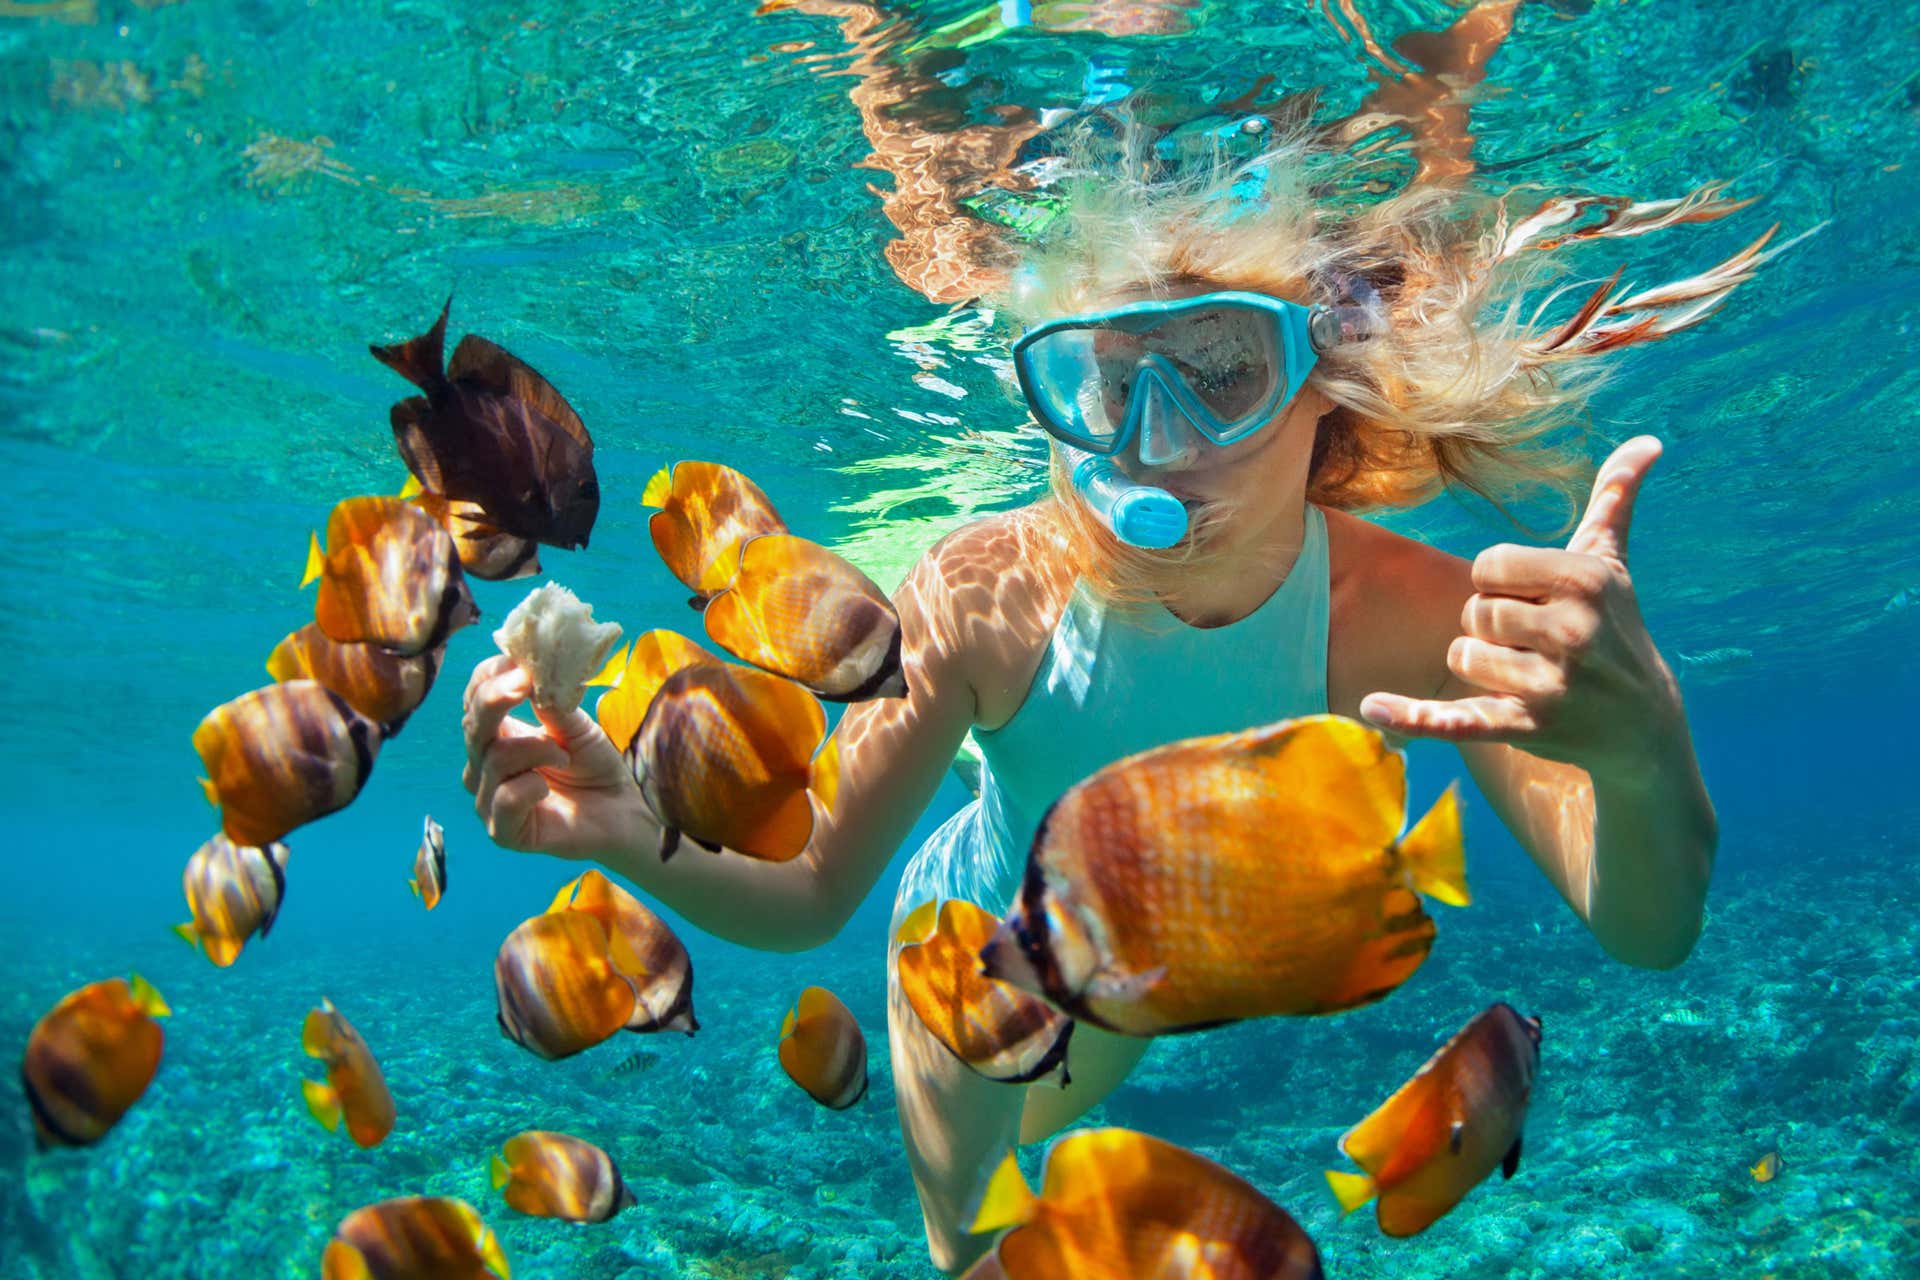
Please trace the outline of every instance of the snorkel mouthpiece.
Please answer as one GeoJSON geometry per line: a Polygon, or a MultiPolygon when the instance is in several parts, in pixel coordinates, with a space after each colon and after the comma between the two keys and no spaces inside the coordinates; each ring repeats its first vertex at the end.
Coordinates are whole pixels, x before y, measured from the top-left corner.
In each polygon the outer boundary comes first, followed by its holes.
{"type": "Polygon", "coordinates": [[[1108,459],[1063,446],[1063,453],[1069,465],[1073,486],[1088,506],[1122,543],[1142,549],[1167,549],[1178,543],[1187,533],[1188,517],[1184,505],[1166,490],[1132,481],[1108,459]]]}

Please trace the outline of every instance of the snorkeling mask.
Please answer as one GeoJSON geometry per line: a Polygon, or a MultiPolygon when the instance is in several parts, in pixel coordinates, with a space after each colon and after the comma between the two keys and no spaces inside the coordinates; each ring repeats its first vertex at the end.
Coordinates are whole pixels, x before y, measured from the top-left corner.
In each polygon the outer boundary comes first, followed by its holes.
{"type": "Polygon", "coordinates": [[[1186,534],[1185,508],[1167,491],[1133,483],[1110,460],[1147,430],[1143,444],[1191,433],[1216,446],[1231,445],[1263,429],[1300,390],[1322,351],[1367,333],[1367,306],[1306,306],[1251,292],[1221,291],[1172,300],[1150,300],[1044,323],[1025,334],[1013,347],[1015,373],[1037,422],[1070,450],[1067,456],[1076,487],[1124,543],[1149,548],[1170,547],[1186,534]]]}

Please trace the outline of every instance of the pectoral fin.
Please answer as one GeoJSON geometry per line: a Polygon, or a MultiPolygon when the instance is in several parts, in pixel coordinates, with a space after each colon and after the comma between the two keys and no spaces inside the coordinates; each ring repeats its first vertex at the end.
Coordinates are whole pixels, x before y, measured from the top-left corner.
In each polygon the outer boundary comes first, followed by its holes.
{"type": "Polygon", "coordinates": [[[1510,1179],[1518,1169],[1522,1148],[1522,1139],[1517,1136],[1512,1146],[1507,1152],[1503,1159],[1501,1167],[1503,1179],[1510,1179]]]}

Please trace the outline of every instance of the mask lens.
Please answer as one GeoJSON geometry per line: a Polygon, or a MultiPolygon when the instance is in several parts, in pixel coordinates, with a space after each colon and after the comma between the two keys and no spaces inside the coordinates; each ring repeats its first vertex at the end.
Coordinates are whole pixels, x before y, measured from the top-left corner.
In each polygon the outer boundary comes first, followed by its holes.
{"type": "Polygon", "coordinates": [[[1262,407],[1274,391],[1280,367],[1273,317],[1248,307],[1220,306],[1172,316],[1146,336],[1148,348],[1171,361],[1185,384],[1222,427],[1235,426],[1262,407]]]}

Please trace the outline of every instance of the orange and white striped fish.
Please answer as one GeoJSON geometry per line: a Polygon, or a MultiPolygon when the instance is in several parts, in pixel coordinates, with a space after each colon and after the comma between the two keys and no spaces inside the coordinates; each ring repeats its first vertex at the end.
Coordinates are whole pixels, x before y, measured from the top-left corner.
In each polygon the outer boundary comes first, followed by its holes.
{"type": "Polygon", "coordinates": [[[685,945],[662,918],[597,870],[590,870],[561,888],[549,910],[585,912],[599,921],[608,934],[610,952],[615,936],[623,942],[622,952],[636,967],[625,971],[635,990],[636,1002],[625,1028],[638,1033],[672,1029],[691,1035],[700,1028],[692,1005],[693,967],[685,945]]]}
{"type": "Polygon", "coordinates": [[[851,703],[877,698],[903,697],[907,691],[901,656],[901,622],[892,604],[872,580],[840,555],[801,537],[781,534],[754,537],[741,550],[738,574],[705,606],[704,625],[709,638],[728,653],[765,670],[788,677],[826,700],[851,703]]]}
{"type": "Polygon", "coordinates": [[[645,970],[622,934],[609,932],[599,919],[589,912],[559,909],[525,920],[504,941],[495,958],[497,1018],[504,1035],[539,1056],[550,1060],[567,1057],[595,1046],[623,1029],[635,1017],[638,1001],[636,986],[645,970]]]}
{"type": "Polygon", "coordinates": [[[344,698],[312,680],[291,680],[255,690],[209,711],[194,732],[193,743],[209,776],[201,782],[208,800],[221,810],[223,832],[236,844],[265,847],[300,826],[345,807],[357,796],[367,780],[385,735],[379,726],[353,709],[344,698]]]}
{"type": "Polygon", "coordinates": [[[157,991],[137,974],[128,979],[115,978],[92,983],[68,994],[36,1023],[29,1036],[22,1064],[22,1081],[32,1112],[38,1147],[90,1145],[104,1137],[144,1093],[156,1074],[164,1046],[164,1032],[156,1019],[172,1012],[157,991]]]}
{"type": "Polygon", "coordinates": [[[446,859],[443,828],[429,814],[424,821],[423,836],[414,861],[413,875],[408,882],[413,893],[429,912],[440,903],[446,888],[446,859]]]}
{"type": "Polygon", "coordinates": [[[174,928],[179,937],[200,949],[216,967],[230,967],[252,935],[267,936],[284,898],[288,846],[276,841],[264,847],[236,845],[223,834],[216,834],[192,854],[183,873],[183,889],[193,919],[174,928]]]}
{"type": "Polygon", "coordinates": [[[649,520],[649,534],[666,567],[694,594],[691,604],[699,608],[732,581],[739,569],[741,546],[756,536],[786,533],[786,526],[763,491],[743,474],[723,465],[697,461],[684,461],[661,469],[649,480],[642,497],[643,505],[660,509],[649,520]]]}
{"type": "Polygon", "coordinates": [[[810,986],[803,991],[795,1009],[785,1014],[778,1046],[778,1059],[789,1077],[820,1104],[839,1111],[855,1105],[866,1093],[869,1086],[866,1039],[853,1015],[839,998],[822,987],[810,986]]]}
{"type": "Polygon", "coordinates": [[[1067,1050],[1074,1023],[1039,997],[981,974],[978,956],[1000,923],[994,916],[970,902],[955,899],[936,906],[931,900],[909,914],[899,930],[895,973],[899,986],[924,1026],[959,1060],[988,1079],[1012,1083],[1052,1080],[1061,1087],[1068,1085],[1067,1050]]]}
{"type": "Polygon", "coordinates": [[[492,1185],[502,1192],[509,1206],[525,1214],[580,1223],[602,1223],[637,1202],[610,1156],[595,1144],[561,1133],[527,1129],[509,1139],[489,1163],[492,1185]]]}
{"type": "Polygon", "coordinates": [[[372,643],[405,656],[416,656],[442,645],[452,633],[480,618],[450,535],[426,511],[400,498],[374,495],[348,499],[336,505],[329,516],[325,550],[316,534],[312,537],[302,587],[320,581],[314,619],[327,636],[338,643],[372,643]]]}
{"type": "Polygon", "coordinates": [[[1458,905],[1467,903],[1459,809],[1452,789],[1405,835],[1405,763],[1376,730],[1339,716],[1310,716],[1250,731],[1191,739],[1124,758],[1071,788],[1042,819],[1017,905],[981,955],[986,973],[1045,997],[1071,1016],[1123,1034],[1154,1035],[1260,1016],[1331,1013],[1380,999],[1400,985],[1426,958],[1435,930],[1418,893],[1458,905]]]}
{"type": "Polygon", "coordinates": [[[1139,1280],[1149,1277],[1188,1280],[1321,1280],[1323,1273],[1315,1245],[1294,1219],[1251,1184],[1220,1165],[1173,1144],[1122,1128],[1077,1131],[1055,1142],[1046,1156],[1040,1195],[1030,1192],[1011,1153],[993,1176],[971,1231],[978,1233],[1007,1228],[990,1254],[966,1274],[967,1280],[1139,1280]]]}
{"type": "Polygon", "coordinates": [[[661,859],[671,858],[683,835],[711,850],[725,849],[767,861],[788,861],[803,852],[812,836],[814,816],[809,790],[815,783],[814,760],[826,737],[825,712],[811,693],[780,677],[730,664],[697,662],[668,674],[655,694],[625,756],[646,802],[662,829],[661,859]]]}
{"type": "Polygon", "coordinates": [[[267,671],[278,682],[310,678],[336,693],[363,716],[382,726],[385,737],[393,736],[425,698],[441,666],[444,645],[409,658],[371,644],[341,643],[331,640],[317,623],[310,623],[286,636],[267,658],[267,671]]]}
{"type": "Polygon", "coordinates": [[[624,753],[631,745],[659,688],[673,672],[700,662],[722,664],[722,660],[693,641],[670,630],[658,629],[642,633],[627,650],[616,651],[602,671],[587,682],[591,686],[609,686],[595,705],[595,718],[614,746],[624,753]]]}
{"type": "Polygon", "coordinates": [[[1517,1169],[1521,1152],[1521,1133],[1537,1069],[1541,1027],[1539,1019],[1524,1017],[1504,1003],[1496,1003],[1470,1021],[1380,1107],[1341,1138],[1339,1149],[1365,1172],[1356,1174],[1330,1170],[1325,1175],[1345,1214],[1377,1196],[1377,1220],[1384,1234],[1397,1237],[1416,1235],[1450,1210],[1497,1166],[1508,1179],[1517,1169]]]}
{"type": "Polygon", "coordinates": [[[435,1197],[410,1197],[387,1200],[358,1209],[341,1221],[323,1254],[321,1280],[510,1280],[510,1267],[497,1238],[471,1206],[461,1200],[435,1197]]]}
{"type": "Polygon", "coordinates": [[[307,1056],[322,1060],[326,1069],[326,1082],[302,1080],[302,1093],[311,1116],[329,1131],[338,1131],[343,1121],[352,1140],[363,1149],[377,1146],[391,1132],[396,1118],[395,1106],[379,1066],[361,1036],[328,1000],[323,999],[321,1006],[309,1012],[303,1024],[302,1047],[307,1056]]]}
{"type": "Polygon", "coordinates": [[[512,580],[540,573],[538,542],[506,533],[491,522],[482,507],[475,503],[449,499],[440,494],[424,492],[415,480],[401,495],[414,503],[440,523],[452,539],[463,570],[472,577],[487,581],[512,580]]]}

